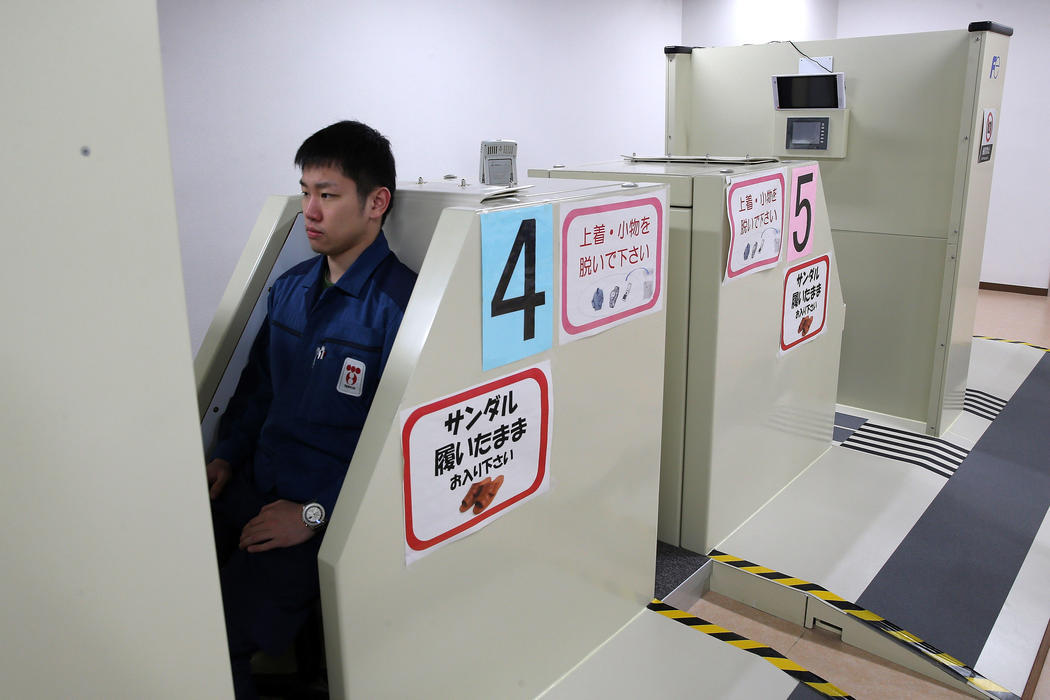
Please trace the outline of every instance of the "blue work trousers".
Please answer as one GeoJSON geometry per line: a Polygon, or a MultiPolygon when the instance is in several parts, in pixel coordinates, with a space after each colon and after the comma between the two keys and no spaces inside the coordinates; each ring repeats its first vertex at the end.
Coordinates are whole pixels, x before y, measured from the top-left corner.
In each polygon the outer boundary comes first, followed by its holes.
{"type": "Polygon", "coordinates": [[[235,474],[212,505],[212,512],[228,641],[236,696],[239,700],[257,697],[251,674],[250,660],[253,653],[260,650],[277,656],[288,649],[319,599],[317,555],[322,539],[320,534],[296,546],[251,553],[238,548],[240,533],[246,523],[257,515],[263,506],[278,499],[274,496],[259,493],[244,470],[235,474]]]}

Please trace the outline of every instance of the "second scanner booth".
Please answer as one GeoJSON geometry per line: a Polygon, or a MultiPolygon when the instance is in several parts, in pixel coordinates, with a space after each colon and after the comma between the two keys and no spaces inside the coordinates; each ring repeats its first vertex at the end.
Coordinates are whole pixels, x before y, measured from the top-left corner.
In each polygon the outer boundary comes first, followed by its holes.
{"type": "Polygon", "coordinates": [[[1010,28],[982,21],[963,30],[719,48],[667,47],[666,151],[672,156],[703,156],[709,153],[815,159],[819,161],[848,313],[843,337],[838,402],[850,408],[907,419],[918,432],[941,436],[962,412],[1007,59],[1010,28]]]}
{"type": "Polygon", "coordinates": [[[667,183],[671,203],[667,339],[661,460],[659,534],[662,541],[704,553],[723,540],[829,447],[832,438],[844,309],[835,253],[823,193],[823,177],[812,160],[791,163],[732,161],[711,162],[704,159],[629,159],[581,166],[529,171],[531,175],[667,183]],[[812,296],[821,285],[818,317],[799,333],[810,299],[795,300],[795,293],[812,296]],[[796,223],[796,239],[807,238],[806,252],[793,256],[791,223],[796,223]],[[798,289],[800,271],[811,278],[798,289]]]}

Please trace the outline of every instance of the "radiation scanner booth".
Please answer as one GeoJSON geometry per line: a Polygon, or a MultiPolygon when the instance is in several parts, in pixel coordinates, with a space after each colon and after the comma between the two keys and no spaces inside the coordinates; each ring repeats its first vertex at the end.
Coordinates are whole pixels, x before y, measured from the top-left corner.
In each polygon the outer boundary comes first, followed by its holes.
{"type": "MultiPolygon", "coordinates": [[[[667,197],[661,185],[540,181],[510,189],[442,179],[399,186],[394,212],[384,227],[392,249],[419,276],[319,554],[328,676],[332,697],[454,697],[472,687],[495,697],[535,697],[642,610],[653,592],[665,319],[667,197]],[[585,226],[631,227],[634,232],[603,247],[611,267],[601,285],[620,286],[616,299],[594,308],[594,285],[564,284],[564,265],[578,271],[585,249],[562,240],[559,231],[578,238],[585,226]],[[473,483],[501,483],[491,500],[463,505],[473,483]]],[[[267,201],[197,357],[198,395],[204,438],[210,442],[265,313],[266,288],[286,267],[310,256],[298,197],[274,197],[267,201]]]]}
{"type": "Polygon", "coordinates": [[[978,286],[1011,29],[991,22],[976,22],[961,30],[718,48],[667,47],[666,154],[673,157],[728,153],[815,160],[819,162],[847,309],[837,399],[845,408],[903,418],[916,432],[943,435],[963,409],[978,286]]]}
{"type": "MultiPolygon", "coordinates": [[[[990,23],[974,23],[968,30],[798,43],[781,42],[725,48],[668,47],[666,156],[631,156],[604,162],[529,170],[533,176],[666,182],[671,191],[671,251],[660,520],[660,539],[705,553],[739,525],[739,511],[759,507],[822,452],[829,419],[828,398],[847,412],[897,417],[917,431],[940,436],[962,412],[1008,41],[1012,30],[990,23]],[[829,333],[817,358],[785,357],[783,351],[763,355],[763,345],[748,337],[769,302],[745,286],[764,282],[733,275],[729,216],[711,217],[719,206],[733,208],[732,190],[764,171],[778,172],[787,197],[784,255],[796,261],[826,253],[838,274],[830,291],[829,333]],[[802,230],[798,224],[808,218],[831,232],[802,230]],[[818,182],[819,208],[805,198],[818,182]],[[806,254],[795,252],[796,236],[806,238],[806,254]],[[763,368],[740,366],[760,356],[763,368]],[[843,328],[840,305],[848,308],[843,328]]],[[[735,263],[746,270],[753,264],[743,259],[735,263]]]]}
{"type": "Polygon", "coordinates": [[[818,168],[812,160],[782,164],[770,159],[697,158],[673,160],[632,158],[577,167],[529,171],[533,176],[667,183],[670,200],[669,289],[660,490],[659,539],[704,554],[724,539],[827,449],[833,430],[843,316],[842,293],[818,168]],[[799,324],[811,317],[805,334],[799,324]]]}
{"type": "MultiPolygon", "coordinates": [[[[804,189],[805,206],[787,192],[791,174],[778,167],[743,165],[735,168],[730,200],[751,216],[728,217],[725,167],[672,176],[649,169],[642,181],[532,179],[511,188],[488,187],[451,179],[400,185],[394,212],[385,226],[391,249],[420,274],[319,555],[329,676],[334,695],[368,697],[407,693],[414,678],[433,696],[455,695],[466,678],[500,696],[537,695],[642,611],[652,592],[658,517],[665,518],[660,453],[669,433],[663,427],[665,362],[683,363],[686,320],[692,331],[694,376],[707,393],[689,408],[707,420],[707,433],[693,435],[726,454],[725,469],[704,475],[708,483],[687,485],[709,493],[719,540],[829,446],[843,310],[819,181],[804,189]],[[809,211],[810,251],[791,262],[782,251],[783,213],[793,206],[809,211]],[[487,508],[460,509],[472,479],[507,478],[487,508]],[[731,224],[753,228],[739,237],[749,249],[730,251],[731,224]],[[693,263],[693,318],[684,319],[691,259],[693,263]],[[696,190],[691,220],[678,198],[696,190]],[[519,444],[512,432],[518,417],[528,426],[519,444]],[[500,447],[496,437],[500,425],[512,428],[500,447]],[[721,280],[728,260],[737,279],[721,280]]],[[[298,197],[274,197],[267,201],[197,357],[198,398],[205,444],[210,442],[265,313],[266,288],[283,270],[309,255],[298,197]]],[[[707,523],[698,507],[685,516],[707,523]]],[[[680,421],[671,434],[684,438],[680,421]]]]}

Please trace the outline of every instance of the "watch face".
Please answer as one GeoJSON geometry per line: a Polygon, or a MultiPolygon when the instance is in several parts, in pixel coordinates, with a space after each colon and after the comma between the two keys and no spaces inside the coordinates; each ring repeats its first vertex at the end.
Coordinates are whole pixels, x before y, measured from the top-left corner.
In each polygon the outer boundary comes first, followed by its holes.
{"type": "Polygon", "coordinates": [[[303,517],[306,522],[311,525],[318,525],[322,523],[324,518],[324,508],[315,502],[306,506],[303,517]]]}

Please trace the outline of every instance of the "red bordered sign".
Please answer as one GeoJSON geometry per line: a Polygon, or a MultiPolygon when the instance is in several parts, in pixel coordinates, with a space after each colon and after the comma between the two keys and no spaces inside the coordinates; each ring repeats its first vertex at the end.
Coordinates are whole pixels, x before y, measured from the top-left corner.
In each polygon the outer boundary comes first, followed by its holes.
{"type": "Polygon", "coordinates": [[[727,192],[727,211],[730,227],[730,241],[725,278],[729,280],[776,266],[780,259],[784,226],[784,195],[785,177],[783,169],[772,173],[753,177],[747,176],[731,180],[727,192]]]}
{"type": "Polygon", "coordinates": [[[665,195],[662,191],[657,196],[614,202],[598,200],[579,203],[563,215],[561,226],[561,342],[567,342],[593,334],[663,308],[663,264],[665,195]]]}
{"type": "Polygon", "coordinates": [[[476,531],[510,509],[545,491],[549,485],[549,446],[551,419],[551,384],[549,361],[402,412],[402,447],[404,462],[404,495],[407,561],[412,562],[433,548],[476,531]]]}
{"type": "Polygon", "coordinates": [[[820,335],[825,330],[830,264],[828,255],[824,256],[790,267],[785,275],[783,308],[780,338],[780,348],[783,353],[820,335]]]}

